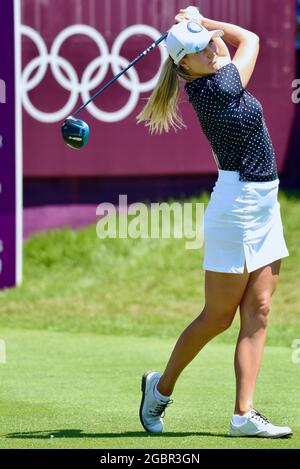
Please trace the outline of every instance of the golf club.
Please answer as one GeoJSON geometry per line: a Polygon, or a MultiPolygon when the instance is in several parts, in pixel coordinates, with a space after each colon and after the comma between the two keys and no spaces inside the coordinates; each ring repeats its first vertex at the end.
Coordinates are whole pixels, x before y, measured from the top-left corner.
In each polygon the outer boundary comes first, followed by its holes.
{"type": "Polygon", "coordinates": [[[122,71],[114,77],[94,95],[85,103],[76,110],[73,114],[66,118],[62,125],[61,130],[63,138],[66,144],[70,147],[74,149],[80,149],[86,145],[88,141],[90,133],[89,126],[82,120],[75,117],[76,115],[92,102],[96,98],[107,88],[113,83],[117,80],[133,66],[150,52],[156,47],[164,40],[167,38],[168,31],[157,40],[149,47],[145,50],[122,71]]]}

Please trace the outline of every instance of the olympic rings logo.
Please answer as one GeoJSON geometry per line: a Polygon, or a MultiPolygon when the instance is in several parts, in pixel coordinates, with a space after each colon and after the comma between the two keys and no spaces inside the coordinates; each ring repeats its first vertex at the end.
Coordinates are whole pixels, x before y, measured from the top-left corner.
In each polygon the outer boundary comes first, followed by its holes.
{"type": "MultiPolygon", "coordinates": [[[[40,122],[47,123],[54,123],[62,120],[73,111],[80,95],[83,103],[90,99],[92,90],[100,86],[107,73],[110,65],[115,76],[131,63],[119,54],[125,41],[133,35],[140,34],[146,35],[155,40],[162,34],[154,28],[143,24],[130,26],[119,34],[114,43],[110,52],[104,37],[95,29],[85,24],[77,24],[69,27],[60,32],[54,41],[49,54],[43,38],[33,29],[25,25],[21,25],[21,33],[33,41],[40,55],[27,64],[22,73],[22,97],[23,105],[29,115],[40,122]],[[45,77],[49,64],[52,73],[58,84],[70,93],[69,99],[63,108],[55,112],[47,113],[35,108],[29,97],[29,92],[39,85],[45,77]],[[60,50],[64,42],[72,36],[78,34],[87,36],[95,42],[99,51],[99,57],[95,58],[86,68],[80,81],[77,72],[71,63],[59,55],[60,50]]],[[[167,57],[166,48],[160,45],[161,64],[157,73],[152,79],[146,82],[140,82],[138,74],[133,66],[128,71],[129,80],[124,73],[118,80],[121,85],[131,93],[129,99],[123,108],[114,112],[107,112],[102,110],[93,102],[86,108],[89,113],[98,120],[111,123],[120,121],[128,117],[135,108],[138,102],[140,93],[152,90],[155,86],[159,76],[162,64],[167,57]]]]}

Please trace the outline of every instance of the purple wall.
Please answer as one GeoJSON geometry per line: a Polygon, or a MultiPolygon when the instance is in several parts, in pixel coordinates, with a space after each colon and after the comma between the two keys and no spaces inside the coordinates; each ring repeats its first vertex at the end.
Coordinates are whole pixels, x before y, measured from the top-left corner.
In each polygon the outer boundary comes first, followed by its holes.
{"type": "MultiPolygon", "coordinates": [[[[69,8],[71,0],[22,0],[22,23],[33,30],[26,30],[23,36],[23,73],[28,73],[25,85],[30,104],[26,101],[23,113],[24,137],[24,174],[28,177],[50,177],[91,176],[96,177],[212,174],[216,169],[209,145],[202,133],[195,115],[184,94],[182,98],[181,110],[188,129],[174,134],[151,137],[145,127],[136,125],[135,116],[139,113],[151,91],[142,92],[136,96],[137,103],[126,118],[115,122],[105,122],[85,110],[80,116],[88,122],[91,128],[91,139],[87,147],[79,152],[75,152],[64,145],[60,136],[60,121],[72,111],[55,119],[51,114],[63,108],[74,97],[74,108],[83,103],[82,97],[77,99],[84,74],[88,66],[95,58],[107,56],[120,33],[133,25],[142,24],[151,26],[157,30],[157,37],[171,26],[175,14],[182,6],[182,0],[82,0],[72,1],[74,8],[69,8]],[[74,24],[87,24],[103,36],[107,53],[101,55],[94,41],[86,36],[76,34],[62,42],[56,63],[63,69],[63,73],[50,69],[51,62],[43,69],[42,62],[34,59],[50,50],[61,31],[74,24]]],[[[250,84],[249,88],[262,102],[266,119],[275,147],[279,169],[283,169],[294,111],[291,99],[291,84],[295,76],[295,0],[202,0],[189,3],[200,5],[205,16],[237,24],[254,31],[261,37],[261,51],[256,70],[250,84]]],[[[120,84],[115,84],[96,100],[96,105],[107,113],[116,112],[126,104],[132,92],[120,84]]],[[[123,43],[120,55],[131,61],[154,40],[148,36],[134,34],[123,43]]],[[[160,55],[157,49],[136,67],[140,82],[149,81],[156,73],[160,64],[160,55]]],[[[101,81],[96,79],[90,93],[94,92],[113,76],[110,66],[101,81]]]]}
{"type": "Polygon", "coordinates": [[[15,265],[16,263],[16,221],[15,217],[16,213],[15,198],[15,116],[14,111],[15,107],[14,55],[14,24],[13,1],[5,1],[1,3],[0,26],[0,79],[2,80],[0,106],[0,218],[0,288],[14,286],[16,279],[15,265]]]}

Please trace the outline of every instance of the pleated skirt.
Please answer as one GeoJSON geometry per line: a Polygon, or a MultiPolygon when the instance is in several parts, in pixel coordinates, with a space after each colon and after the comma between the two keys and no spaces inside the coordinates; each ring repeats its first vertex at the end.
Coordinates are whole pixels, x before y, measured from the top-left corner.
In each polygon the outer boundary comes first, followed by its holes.
{"type": "Polygon", "coordinates": [[[219,175],[210,198],[204,217],[204,257],[203,268],[209,271],[242,274],[246,265],[248,273],[252,272],[279,259],[287,257],[289,253],[285,242],[278,197],[279,180],[264,182],[247,182],[239,181],[239,172],[219,170],[219,175]]]}

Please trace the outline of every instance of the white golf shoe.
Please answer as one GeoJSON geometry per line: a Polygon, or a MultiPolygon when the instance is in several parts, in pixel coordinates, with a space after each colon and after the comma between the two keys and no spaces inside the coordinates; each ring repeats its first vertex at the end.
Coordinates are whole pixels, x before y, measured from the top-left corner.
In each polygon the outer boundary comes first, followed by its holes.
{"type": "Polygon", "coordinates": [[[292,435],[292,430],[288,427],[276,426],[270,423],[268,419],[257,411],[253,409],[248,412],[242,416],[238,415],[233,415],[231,419],[230,426],[230,435],[234,437],[249,437],[278,438],[292,435]]]}
{"type": "Polygon", "coordinates": [[[161,433],[163,430],[163,419],[162,421],[163,414],[167,406],[174,401],[170,399],[166,400],[157,399],[154,394],[154,387],[158,382],[161,376],[161,373],[149,371],[143,374],[141,387],[142,393],[142,398],[139,413],[141,423],[144,428],[147,432],[157,433],[161,433]]]}

